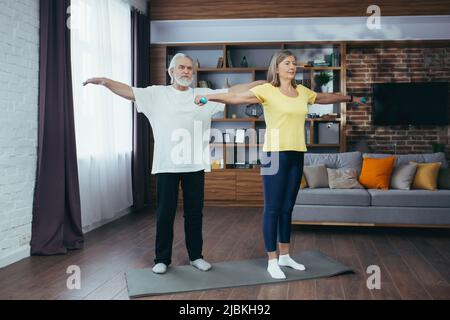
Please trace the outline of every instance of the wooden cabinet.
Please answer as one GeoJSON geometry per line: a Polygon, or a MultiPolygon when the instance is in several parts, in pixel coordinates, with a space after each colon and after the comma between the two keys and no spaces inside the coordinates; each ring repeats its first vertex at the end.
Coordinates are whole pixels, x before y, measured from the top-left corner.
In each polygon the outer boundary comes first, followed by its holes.
{"type": "Polygon", "coordinates": [[[246,202],[252,201],[261,202],[264,200],[263,193],[262,178],[259,172],[243,172],[236,175],[236,200],[246,202]]]}
{"type": "MultiPolygon", "coordinates": [[[[247,170],[243,169],[229,169],[225,170],[214,170],[211,172],[205,174],[205,183],[204,196],[205,206],[263,206],[263,192],[262,181],[259,169],[251,169],[247,170]]],[[[178,197],[178,202],[181,206],[183,203],[183,197],[182,190],[180,185],[178,197]]]]}
{"type": "Polygon", "coordinates": [[[259,169],[228,169],[226,170],[215,170],[205,175],[205,206],[263,206],[263,195],[262,182],[259,169]]]}
{"type": "Polygon", "coordinates": [[[205,201],[232,201],[236,200],[236,176],[234,172],[227,172],[214,172],[205,174],[205,194],[204,192],[205,201]]]}

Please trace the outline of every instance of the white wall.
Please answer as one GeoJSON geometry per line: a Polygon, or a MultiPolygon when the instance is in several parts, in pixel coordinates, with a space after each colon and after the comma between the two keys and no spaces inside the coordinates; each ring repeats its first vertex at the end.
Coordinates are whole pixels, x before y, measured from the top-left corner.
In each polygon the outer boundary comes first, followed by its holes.
{"type": "MultiPolygon", "coordinates": [[[[6,266],[29,256],[30,248],[32,212],[37,158],[38,94],[39,60],[39,0],[0,0],[0,268],[6,266]]],[[[143,12],[147,12],[147,0],[124,0],[143,12]]],[[[129,209],[119,213],[116,218],[128,213],[129,209]]],[[[86,232],[100,225],[86,227],[86,232]]]]}
{"type": "Polygon", "coordinates": [[[155,21],[151,22],[151,43],[203,43],[226,42],[277,42],[300,41],[309,41],[376,40],[401,40],[424,39],[450,39],[450,16],[419,16],[381,17],[381,28],[370,30],[367,26],[368,17],[316,18],[283,18],[249,19],[191,20],[155,21]]]}
{"type": "Polygon", "coordinates": [[[124,0],[127,2],[132,6],[138,9],[142,12],[146,14],[148,10],[147,9],[148,4],[147,0],[124,0]]]}
{"type": "Polygon", "coordinates": [[[37,153],[38,76],[39,60],[39,0],[0,0],[0,268],[28,256],[31,232],[32,209],[37,153]]]}

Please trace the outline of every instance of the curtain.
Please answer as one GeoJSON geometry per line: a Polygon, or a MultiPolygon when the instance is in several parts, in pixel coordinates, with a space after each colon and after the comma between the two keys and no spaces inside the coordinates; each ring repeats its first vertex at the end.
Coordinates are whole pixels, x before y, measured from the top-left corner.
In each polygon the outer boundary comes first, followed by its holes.
{"type": "Polygon", "coordinates": [[[122,214],[133,205],[131,168],[132,152],[132,103],[114,94],[104,87],[91,85],[83,87],[82,82],[91,77],[107,77],[130,85],[132,76],[131,39],[131,10],[129,5],[121,0],[72,0],[71,20],[72,42],[72,58],[75,128],[77,144],[82,221],[84,231],[88,231],[114,219],[122,214]]]}
{"type": "MultiPolygon", "coordinates": [[[[133,187],[134,210],[140,210],[149,207],[151,199],[150,187],[152,156],[152,143],[151,139],[152,135],[152,131],[148,120],[142,113],[138,113],[133,107],[133,154],[132,165],[133,187]]],[[[133,52],[133,86],[138,87],[146,87],[150,85],[149,78],[150,21],[147,17],[136,10],[132,11],[132,30],[133,52]]]]}
{"type": "Polygon", "coordinates": [[[31,255],[44,255],[63,254],[70,250],[82,248],[84,240],[81,225],[79,186],[77,167],[77,156],[75,144],[74,122],[70,56],[70,33],[66,26],[66,16],[67,8],[70,2],[65,0],[40,0],[40,36],[38,130],[38,153],[35,189],[34,193],[32,227],[31,250],[31,255]]]}

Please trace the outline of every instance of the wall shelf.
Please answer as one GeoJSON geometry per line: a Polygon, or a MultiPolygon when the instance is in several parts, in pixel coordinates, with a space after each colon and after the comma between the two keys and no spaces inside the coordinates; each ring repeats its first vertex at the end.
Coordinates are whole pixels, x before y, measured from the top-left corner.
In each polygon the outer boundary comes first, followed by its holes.
{"type": "MultiPolygon", "coordinates": [[[[296,83],[305,85],[311,89],[315,88],[314,77],[321,72],[329,72],[333,74],[333,81],[329,83],[330,91],[346,94],[346,74],[345,57],[347,43],[339,41],[328,41],[324,42],[295,42],[249,43],[175,44],[151,45],[151,70],[152,84],[168,85],[170,80],[167,73],[168,64],[175,53],[182,52],[192,57],[199,65],[195,77],[195,85],[199,88],[199,81],[203,81],[202,85],[212,85],[215,90],[241,83],[266,79],[270,60],[273,54],[280,49],[290,49],[302,64],[297,67],[296,83]],[[311,66],[311,60],[328,60],[329,66],[311,66]],[[244,55],[248,66],[241,67],[244,55]],[[223,61],[223,67],[217,68],[219,60],[223,61]]],[[[234,163],[254,163],[254,159],[250,160],[250,154],[256,148],[260,153],[264,144],[254,142],[262,141],[260,136],[256,141],[252,139],[244,144],[234,144],[211,143],[210,147],[215,149],[213,160],[223,160],[225,168],[213,170],[205,176],[205,204],[232,205],[237,203],[246,204],[263,204],[263,193],[259,168],[227,168],[227,160],[234,160],[234,163]],[[222,151],[217,154],[217,148],[222,151]]],[[[345,126],[346,122],[346,103],[327,106],[309,106],[309,113],[338,113],[338,119],[305,118],[305,131],[306,145],[310,152],[344,152],[346,148],[345,126]],[[330,133],[327,128],[338,129],[336,143],[319,143],[320,139],[320,133],[330,133]],[[329,108],[329,112],[316,112],[322,108],[329,108]]],[[[245,106],[227,105],[223,114],[212,119],[211,127],[224,133],[228,130],[243,129],[252,129],[260,135],[261,129],[265,129],[265,122],[263,118],[251,118],[245,115],[245,106]],[[231,117],[235,114],[236,118],[231,117]]]]}
{"type": "Polygon", "coordinates": [[[220,118],[215,119],[212,119],[212,122],[259,122],[264,123],[265,121],[264,119],[246,118],[220,118]]]}

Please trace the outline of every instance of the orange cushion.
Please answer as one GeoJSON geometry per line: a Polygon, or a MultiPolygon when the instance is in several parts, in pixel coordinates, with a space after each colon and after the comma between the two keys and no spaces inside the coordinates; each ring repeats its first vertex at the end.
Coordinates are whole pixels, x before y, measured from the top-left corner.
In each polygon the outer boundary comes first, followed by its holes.
{"type": "Polygon", "coordinates": [[[308,185],[306,179],[304,175],[302,175],[302,177],[300,187],[301,189],[308,188],[308,185]]]}
{"type": "MultiPolygon", "coordinates": [[[[437,190],[437,183],[439,170],[441,166],[441,162],[437,162],[435,163],[418,163],[417,170],[414,179],[412,187],[414,189],[423,189],[433,191],[437,190]]],[[[415,163],[414,161],[409,163],[415,163]]]]}
{"type": "Polygon", "coordinates": [[[370,189],[380,189],[387,190],[389,187],[390,178],[393,170],[396,158],[393,155],[392,157],[378,158],[374,158],[364,157],[361,172],[359,179],[360,184],[362,184],[365,188],[370,189]]]}

